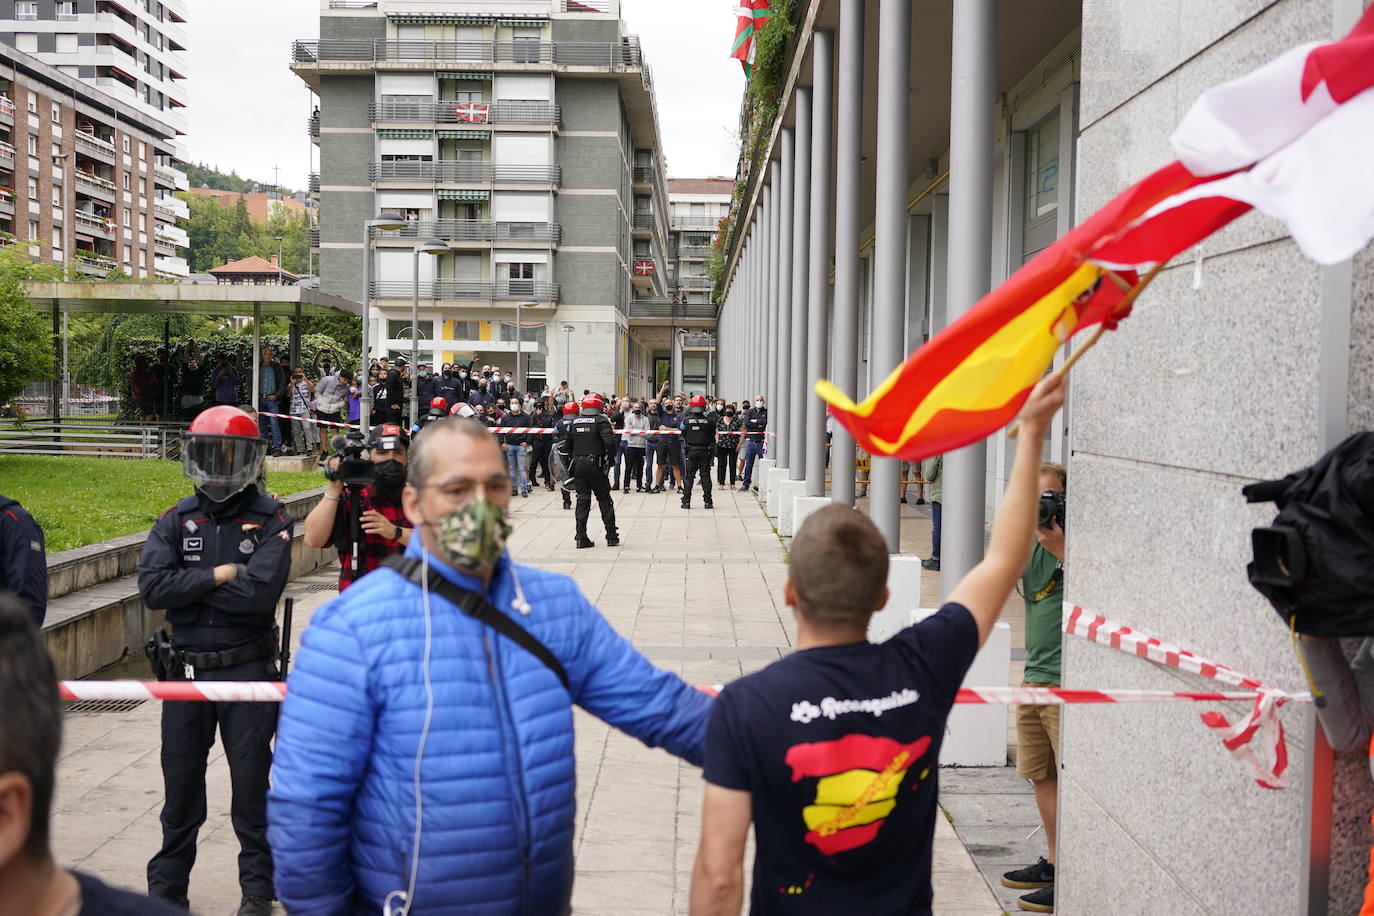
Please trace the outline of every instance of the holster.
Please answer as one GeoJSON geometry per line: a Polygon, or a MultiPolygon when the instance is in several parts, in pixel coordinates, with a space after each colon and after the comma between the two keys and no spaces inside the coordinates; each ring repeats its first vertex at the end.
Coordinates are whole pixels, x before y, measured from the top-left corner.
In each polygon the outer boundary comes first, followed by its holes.
{"type": "Polygon", "coordinates": [[[174,655],[175,651],[172,647],[171,638],[165,628],[158,628],[145,645],[145,654],[149,661],[154,678],[159,681],[168,680],[169,671],[173,670],[174,655]]]}

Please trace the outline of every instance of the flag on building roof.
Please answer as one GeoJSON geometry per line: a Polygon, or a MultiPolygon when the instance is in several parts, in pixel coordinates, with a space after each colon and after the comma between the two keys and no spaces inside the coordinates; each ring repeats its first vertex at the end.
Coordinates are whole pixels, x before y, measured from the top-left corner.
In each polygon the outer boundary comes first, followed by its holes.
{"type": "Polygon", "coordinates": [[[981,440],[1012,420],[1062,344],[1078,332],[1098,324],[1112,329],[1125,317],[1144,283],[1138,272],[1158,267],[1254,208],[1283,221],[1300,249],[1315,261],[1329,265],[1354,255],[1374,237],[1374,170],[1367,167],[1368,150],[1374,147],[1374,11],[1372,7],[1348,37],[1339,42],[1299,47],[1253,73],[1202,94],[1171,138],[1179,159],[1132,186],[1023,267],[899,366],[866,400],[857,404],[825,379],[815,385],[834,417],[872,454],[918,460],[981,440]]]}
{"type": "Polygon", "coordinates": [[[746,77],[751,76],[753,63],[755,59],[757,33],[766,25],[771,13],[770,0],[738,0],[739,4],[736,10],[737,23],[735,36],[730,57],[740,60],[744,68],[746,77]]]}

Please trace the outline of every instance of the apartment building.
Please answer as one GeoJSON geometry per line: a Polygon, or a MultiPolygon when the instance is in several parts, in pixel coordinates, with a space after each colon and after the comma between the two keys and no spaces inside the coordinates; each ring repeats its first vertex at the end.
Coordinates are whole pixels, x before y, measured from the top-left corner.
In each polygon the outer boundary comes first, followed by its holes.
{"type": "Polygon", "coordinates": [[[651,76],[636,38],[625,33],[615,0],[321,0],[320,40],[294,43],[291,66],[320,98],[307,129],[319,145],[320,172],[309,183],[321,202],[318,238],[321,284],[324,291],[371,303],[373,354],[409,352],[417,244],[437,237],[452,249],[418,261],[421,353],[435,363],[478,357],[514,369],[518,320],[523,382],[532,389],[567,378],[580,388],[621,391],[645,388],[655,354],[630,333],[639,319],[635,303],[667,304],[667,200],[651,76]],[[380,211],[397,212],[409,223],[399,231],[372,230],[366,234],[371,283],[364,289],[364,224],[380,211]]]}
{"type": "Polygon", "coordinates": [[[187,186],[185,174],[171,167],[178,156],[174,128],[131,105],[8,45],[0,44],[0,230],[26,247],[30,257],[47,262],[75,262],[82,273],[100,277],[117,268],[136,278],[182,279],[189,273],[183,250],[190,244],[187,233],[177,222],[188,218],[188,207],[172,193],[187,186]]]}
{"type": "Polygon", "coordinates": [[[179,135],[186,132],[188,124],[185,114],[188,40],[186,28],[188,0],[0,0],[0,42],[26,53],[171,128],[179,135]]]}

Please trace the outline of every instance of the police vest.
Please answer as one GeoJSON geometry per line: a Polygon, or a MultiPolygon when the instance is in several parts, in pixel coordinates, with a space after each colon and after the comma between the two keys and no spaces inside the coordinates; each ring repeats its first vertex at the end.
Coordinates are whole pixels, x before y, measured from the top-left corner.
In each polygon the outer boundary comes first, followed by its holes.
{"type": "Polygon", "coordinates": [[[601,434],[600,424],[604,418],[597,416],[580,416],[573,420],[569,429],[569,437],[572,443],[572,457],[605,457],[605,447],[601,434]]]}
{"type": "Polygon", "coordinates": [[[254,500],[240,507],[232,518],[223,518],[217,521],[207,517],[198,497],[193,495],[179,501],[174,510],[177,515],[177,528],[180,534],[182,563],[188,568],[211,568],[224,564],[246,563],[256,549],[264,535],[266,526],[279,509],[281,504],[260,493],[254,500]]]}
{"type": "Polygon", "coordinates": [[[682,433],[685,444],[690,447],[702,448],[711,446],[713,423],[706,416],[697,414],[689,414],[682,422],[682,433]]]}

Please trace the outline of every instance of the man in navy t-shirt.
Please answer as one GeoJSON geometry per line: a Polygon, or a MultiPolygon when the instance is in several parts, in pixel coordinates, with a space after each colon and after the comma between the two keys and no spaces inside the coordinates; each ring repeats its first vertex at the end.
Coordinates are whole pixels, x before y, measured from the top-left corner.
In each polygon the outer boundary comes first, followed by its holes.
{"type": "Polygon", "coordinates": [[[1021,413],[1021,444],[984,560],[961,581],[939,612],[878,646],[865,640],[869,617],[886,604],[888,556],[885,541],[867,517],[845,506],[828,506],[809,517],[794,537],[784,595],[798,621],[797,652],[725,687],[714,705],[707,732],[702,832],[692,883],[691,914],[738,914],[742,903],[744,846],[750,822],[755,826],[756,848],[751,913],[931,914],[931,853],[937,802],[938,757],[947,717],[966,671],[988,635],[1027,560],[1037,516],[1039,447],[1051,418],[1063,402],[1063,380],[1051,375],[1034,389],[1021,413]]]}

